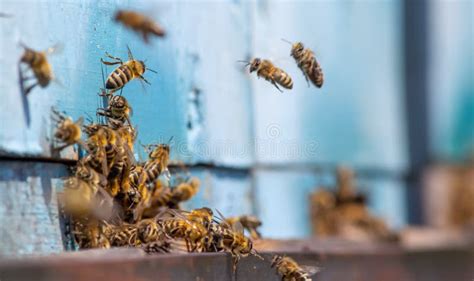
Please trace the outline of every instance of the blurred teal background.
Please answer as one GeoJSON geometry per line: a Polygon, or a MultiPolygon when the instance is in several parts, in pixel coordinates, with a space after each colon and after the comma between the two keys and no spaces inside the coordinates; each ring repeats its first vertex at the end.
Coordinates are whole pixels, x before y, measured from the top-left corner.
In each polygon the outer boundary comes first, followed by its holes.
{"type": "MultiPolygon", "coordinates": [[[[3,157],[51,157],[49,146],[51,135],[50,107],[54,106],[77,118],[86,114],[95,116],[95,109],[103,102],[97,95],[102,84],[99,59],[107,52],[125,58],[127,44],[137,59],[147,59],[147,65],[159,73],[144,73],[152,85],[143,90],[137,80],[128,84],[123,92],[135,110],[131,121],[138,126],[140,143],[165,142],[174,135],[172,158],[190,165],[191,171],[203,179],[203,189],[186,207],[209,206],[219,208],[225,215],[254,213],[263,219],[263,236],[281,238],[299,238],[310,236],[308,194],[320,186],[335,185],[334,168],[341,164],[354,168],[358,175],[358,185],[368,195],[370,208],[396,229],[408,224],[408,187],[405,176],[411,173],[409,147],[412,136],[407,133],[408,119],[406,105],[411,100],[406,95],[406,49],[412,42],[405,42],[404,12],[412,4],[394,0],[342,1],[160,1],[65,1],[16,1],[0,0],[0,10],[12,16],[0,18],[0,90],[2,97],[0,105],[0,150],[3,157]],[[39,51],[60,42],[64,47],[63,51],[50,57],[58,82],[45,89],[35,88],[28,98],[32,117],[30,127],[26,124],[19,91],[17,63],[22,52],[19,41],[39,51]],[[137,35],[112,21],[111,17],[118,8],[139,10],[158,21],[167,31],[168,36],[145,45],[137,35]],[[271,84],[250,74],[236,61],[256,56],[271,59],[294,78],[294,90],[280,93],[271,84]],[[291,47],[280,39],[301,41],[317,55],[326,76],[323,89],[309,87],[289,54],[291,47]]],[[[429,1],[426,5],[427,24],[420,32],[427,36],[426,49],[417,55],[426,57],[426,96],[428,141],[427,146],[430,162],[441,161],[458,162],[467,160],[474,150],[474,2],[461,1],[429,1]]],[[[0,207],[0,223],[4,222],[7,210],[0,207]]],[[[146,157],[141,151],[137,157],[146,157]]]]}

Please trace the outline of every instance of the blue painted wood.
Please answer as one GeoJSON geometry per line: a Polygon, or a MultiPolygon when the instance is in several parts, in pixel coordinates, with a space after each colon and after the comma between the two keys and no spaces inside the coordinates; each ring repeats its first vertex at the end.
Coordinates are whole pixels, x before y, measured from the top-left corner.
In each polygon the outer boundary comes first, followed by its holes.
{"type": "Polygon", "coordinates": [[[430,4],[430,18],[429,27],[431,31],[429,35],[431,42],[429,56],[430,62],[429,85],[431,104],[430,117],[435,125],[431,127],[432,142],[431,149],[434,156],[439,159],[446,159],[454,161],[465,160],[474,155],[474,45],[473,37],[474,33],[472,26],[474,25],[474,5],[472,1],[436,1],[430,4]]]}
{"type": "MultiPolygon", "coordinates": [[[[314,173],[299,171],[265,170],[258,170],[255,175],[255,205],[257,209],[257,215],[263,220],[262,232],[263,236],[271,238],[305,238],[311,236],[309,195],[320,187],[335,188],[336,182],[335,175],[327,172],[314,173]]],[[[406,225],[407,219],[405,211],[406,207],[404,187],[398,180],[371,179],[356,179],[356,184],[359,190],[367,195],[369,208],[373,214],[384,219],[391,228],[400,228],[406,225]]]]}
{"type": "Polygon", "coordinates": [[[0,208],[0,256],[13,256],[29,254],[45,254],[61,252],[63,247],[57,200],[57,191],[61,190],[61,178],[68,174],[64,165],[56,164],[46,164],[27,162],[1,161],[0,166],[0,208]]]}
{"type": "MultiPolygon", "coordinates": [[[[0,132],[0,150],[6,153],[28,154],[48,156],[52,127],[49,117],[50,106],[55,106],[76,118],[85,114],[95,116],[95,110],[101,102],[97,95],[102,83],[100,58],[107,52],[126,59],[126,45],[130,46],[136,59],[146,59],[149,67],[157,70],[159,74],[148,73],[144,74],[152,85],[143,90],[138,81],[133,81],[125,87],[123,93],[129,100],[134,110],[133,123],[138,125],[139,139],[142,143],[164,142],[174,135],[173,158],[190,162],[202,161],[244,166],[251,164],[252,154],[248,147],[252,133],[249,85],[236,61],[246,57],[250,47],[249,34],[251,27],[242,28],[248,21],[248,5],[224,3],[172,3],[165,1],[148,2],[126,1],[117,0],[98,3],[91,1],[6,2],[2,9],[13,17],[0,19],[6,23],[0,25],[1,39],[6,43],[0,55],[2,63],[0,89],[4,98],[0,118],[7,121],[0,132]],[[35,89],[28,98],[30,106],[32,123],[28,128],[21,110],[22,108],[16,66],[23,49],[17,44],[21,41],[35,49],[45,49],[57,43],[64,45],[63,53],[49,57],[62,88],[54,83],[46,89],[35,89]],[[163,40],[153,40],[152,45],[145,45],[137,35],[114,23],[111,18],[117,8],[132,8],[143,12],[158,20],[166,29],[169,35],[163,40]],[[229,40],[218,40],[226,36],[229,40]],[[209,13],[210,8],[216,12],[209,13]]],[[[109,67],[107,73],[114,69],[109,67]]]]}
{"type": "Polygon", "coordinates": [[[200,178],[201,182],[201,187],[197,195],[182,205],[186,209],[199,208],[205,206],[218,210],[226,216],[232,216],[248,214],[252,214],[254,210],[254,204],[252,188],[252,180],[250,175],[244,172],[234,171],[214,171],[206,169],[191,169],[192,175],[200,178]]]}

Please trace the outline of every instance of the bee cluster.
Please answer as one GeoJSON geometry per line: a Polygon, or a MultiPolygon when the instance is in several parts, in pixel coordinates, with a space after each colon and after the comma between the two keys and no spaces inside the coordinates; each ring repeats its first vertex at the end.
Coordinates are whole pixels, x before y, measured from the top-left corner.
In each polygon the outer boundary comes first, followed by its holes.
{"type": "Polygon", "coordinates": [[[250,216],[226,218],[219,213],[216,217],[210,208],[205,207],[189,211],[181,210],[180,203],[189,200],[198,192],[200,185],[199,178],[169,172],[170,144],[154,144],[143,146],[148,153],[148,160],[140,163],[134,158],[134,145],[137,132],[130,122],[131,107],[125,97],[103,90],[109,101],[108,106],[97,110],[97,114],[103,116],[107,122],[83,124],[82,118],[75,122],[64,114],[54,110],[53,115],[56,121],[55,139],[61,144],[57,148],[62,149],[70,145],[79,144],[86,152],[73,169],[74,175],[64,180],[64,192],[61,200],[66,214],[71,218],[72,232],[79,248],[139,247],[149,253],[165,253],[173,251],[202,252],[228,252],[232,254],[235,266],[240,258],[250,254],[259,256],[253,248],[252,240],[243,233],[245,227],[254,238],[261,237],[256,228],[262,224],[257,218],[250,216]],[[82,135],[87,137],[82,141],[82,135]]]}
{"type": "MultiPolygon", "coordinates": [[[[64,180],[64,192],[59,196],[62,209],[70,222],[70,231],[78,249],[121,247],[137,247],[148,253],[193,252],[226,252],[232,255],[234,273],[240,258],[252,255],[264,260],[253,247],[253,240],[261,238],[257,228],[262,224],[255,216],[224,217],[219,211],[204,207],[187,211],[181,209],[179,204],[192,198],[200,189],[200,180],[186,172],[186,177],[178,172],[172,174],[169,170],[171,140],[167,143],[156,143],[143,146],[148,155],[148,160],[140,162],[135,159],[135,145],[137,130],[131,123],[132,107],[122,93],[124,86],[134,79],[150,84],[143,75],[148,68],[143,61],[135,59],[128,48],[128,61],[105,53],[109,61],[101,60],[104,65],[117,65],[104,82],[100,95],[106,102],[105,108],[97,108],[98,121],[85,124],[82,117],[75,121],[64,113],[53,109],[52,118],[56,126],[53,149],[57,151],[76,144],[83,149],[84,154],[72,169],[73,175],[64,180]],[[244,234],[245,229],[250,236],[244,234]]],[[[37,86],[45,87],[55,78],[46,56],[58,48],[53,48],[43,51],[35,51],[23,45],[25,51],[20,61],[32,71],[33,77],[24,77],[21,71],[20,83],[25,97],[37,86]],[[26,88],[25,81],[35,77],[35,83],[26,88]]],[[[114,20],[140,34],[146,44],[152,36],[164,37],[165,32],[160,26],[140,13],[122,10],[115,13],[114,20]]],[[[271,62],[256,60],[251,63],[251,70],[270,81],[278,88],[277,83],[289,89],[292,85],[292,79],[283,71],[272,67],[271,62]]],[[[289,257],[275,256],[272,265],[285,280],[309,280],[310,272],[305,270],[289,257]]],[[[314,76],[313,69],[317,63],[310,51],[306,51],[300,66],[307,77],[314,76]]]]}
{"type": "Polygon", "coordinates": [[[357,192],[354,182],[354,175],[352,170],[341,167],[337,171],[337,190],[333,191],[324,188],[319,190],[312,194],[310,198],[312,223],[313,233],[320,237],[339,237],[353,240],[372,241],[397,241],[398,235],[389,229],[383,220],[372,215],[367,208],[365,196],[357,192]]]}

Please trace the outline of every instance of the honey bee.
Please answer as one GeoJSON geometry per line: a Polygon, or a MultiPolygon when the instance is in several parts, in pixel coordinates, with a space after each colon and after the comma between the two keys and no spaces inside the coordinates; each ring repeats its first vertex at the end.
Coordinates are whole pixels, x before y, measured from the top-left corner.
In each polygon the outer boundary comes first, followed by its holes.
{"type": "Polygon", "coordinates": [[[158,241],[154,241],[150,243],[146,244],[143,245],[142,248],[145,252],[149,254],[153,254],[170,253],[172,248],[171,243],[167,240],[160,240],[158,241]]]}
{"type": "Polygon", "coordinates": [[[85,218],[81,218],[83,219],[78,220],[73,223],[73,229],[74,237],[80,248],[92,248],[107,249],[111,247],[110,243],[107,238],[104,234],[102,225],[96,220],[85,218]]]}
{"type": "Polygon", "coordinates": [[[214,223],[210,225],[210,231],[212,234],[212,239],[211,243],[213,248],[218,251],[222,249],[228,252],[232,255],[233,261],[233,272],[236,272],[238,261],[243,257],[245,257],[251,254],[263,260],[263,258],[259,255],[255,249],[253,249],[253,244],[252,240],[245,236],[244,234],[242,225],[238,222],[234,224],[234,226],[229,225],[223,215],[217,210],[218,215],[218,219],[222,222],[218,224],[214,223]]]}
{"type": "Polygon", "coordinates": [[[152,184],[163,172],[169,179],[169,173],[168,166],[170,154],[170,144],[163,144],[155,145],[151,145],[145,146],[145,150],[149,153],[149,159],[144,165],[143,169],[146,174],[146,180],[147,184],[152,184]]]}
{"type": "Polygon", "coordinates": [[[88,148],[89,154],[83,159],[86,163],[97,171],[105,176],[108,176],[109,171],[107,163],[107,155],[106,151],[107,141],[107,137],[104,131],[99,129],[95,130],[101,126],[91,125],[86,127],[85,131],[89,134],[86,144],[88,148]]]}
{"type": "Polygon", "coordinates": [[[177,212],[173,210],[167,210],[175,217],[171,218],[165,219],[161,221],[163,231],[165,232],[167,236],[176,239],[183,239],[186,243],[186,248],[188,252],[203,251],[208,247],[208,245],[211,241],[209,234],[207,230],[202,224],[190,221],[184,216],[177,212]]]}
{"type": "Polygon", "coordinates": [[[258,232],[257,228],[261,226],[263,224],[262,223],[257,217],[249,215],[242,215],[244,216],[230,217],[226,218],[226,222],[233,227],[236,223],[240,223],[243,227],[245,229],[250,233],[250,237],[255,240],[261,238],[261,234],[258,232]]]}
{"type": "Polygon", "coordinates": [[[148,70],[156,73],[156,71],[147,68],[144,62],[139,60],[135,60],[129,48],[127,46],[129,60],[124,63],[120,58],[114,57],[107,53],[106,54],[109,58],[113,60],[112,62],[105,61],[101,58],[101,62],[106,65],[113,65],[120,64],[108,77],[106,81],[106,89],[112,90],[112,92],[122,88],[127,83],[136,78],[141,80],[148,84],[150,84],[143,76],[146,70],[148,70]]]}
{"type": "Polygon", "coordinates": [[[57,151],[60,151],[69,146],[77,143],[87,150],[87,146],[85,144],[81,139],[82,134],[81,130],[81,126],[83,122],[83,118],[79,118],[75,123],[70,117],[66,116],[54,109],[52,109],[52,118],[56,123],[56,130],[54,134],[55,139],[59,141],[63,145],[53,148],[57,151]]]}
{"type": "Polygon", "coordinates": [[[310,281],[313,279],[309,278],[320,270],[316,267],[308,266],[301,266],[295,261],[289,257],[283,257],[275,254],[271,264],[271,268],[276,267],[277,273],[281,275],[283,281],[310,281]]]}
{"type": "Polygon", "coordinates": [[[115,20],[122,23],[125,26],[141,34],[145,43],[149,43],[149,35],[154,35],[160,37],[165,36],[165,30],[149,18],[139,13],[132,11],[123,10],[119,10],[115,15],[115,20]]]}
{"type": "Polygon", "coordinates": [[[309,87],[309,80],[318,88],[322,87],[324,80],[324,75],[322,69],[313,52],[313,51],[308,48],[305,48],[301,42],[292,43],[288,41],[283,39],[286,42],[292,45],[291,51],[291,55],[295,60],[298,66],[302,70],[309,87]]]}
{"type": "Polygon", "coordinates": [[[246,66],[250,66],[249,69],[250,73],[257,71],[257,75],[259,78],[262,77],[266,80],[270,82],[281,92],[282,92],[278,85],[279,85],[287,89],[292,89],[293,83],[291,77],[285,72],[281,69],[273,65],[271,61],[267,60],[263,60],[259,58],[254,58],[251,62],[247,62],[246,66]]]}
{"type": "Polygon", "coordinates": [[[132,111],[131,107],[125,97],[118,95],[111,95],[109,99],[108,106],[107,108],[100,108],[97,110],[97,114],[114,120],[119,122],[123,125],[126,121],[131,126],[130,119],[130,115],[132,111]]]}
{"type": "Polygon", "coordinates": [[[139,240],[144,244],[150,243],[155,241],[159,239],[159,238],[163,238],[160,227],[156,220],[157,219],[151,218],[149,219],[145,219],[141,220],[138,224],[137,231],[139,240]]]}
{"type": "Polygon", "coordinates": [[[202,225],[208,230],[213,220],[213,212],[210,208],[206,207],[202,207],[202,208],[195,209],[188,212],[189,211],[181,211],[181,212],[189,221],[201,224],[202,225]]]}
{"type": "MultiPolygon", "coordinates": [[[[193,177],[188,180],[179,184],[173,188],[171,193],[171,197],[167,205],[171,208],[179,208],[179,203],[186,201],[193,197],[198,191],[200,186],[200,181],[197,177],[193,177]]],[[[211,211],[207,208],[200,211],[206,212],[211,211]]],[[[212,210],[209,215],[212,217],[212,210]]]]}
{"type": "Polygon", "coordinates": [[[119,225],[108,225],[108,229],[105,233],[107,237],[110,242],[111,246],[115,246],[119,247],[124,246],[136,246],[140,244],[137,234],[137,227],[132,224],[122,223],[119,225]]]}
{"type": "MultiPolygon", "coordinates": [[[[24,52],[19,62],[26,64],[32,71],[36,82],[24,90],[26,96],[34,87],[39,86],[43,88],[47,87],[54,77],[51,65],[48,61],[47,56],[58,50],[58,46],[51,47],[44,51],[36,51],[28,47],[23,44],[21,44],[24,49],[24,52]]],[[[22,86],[25,81],[33,78],[34,77],[23,78],[22,76],[21,80],[22,86]]]]}

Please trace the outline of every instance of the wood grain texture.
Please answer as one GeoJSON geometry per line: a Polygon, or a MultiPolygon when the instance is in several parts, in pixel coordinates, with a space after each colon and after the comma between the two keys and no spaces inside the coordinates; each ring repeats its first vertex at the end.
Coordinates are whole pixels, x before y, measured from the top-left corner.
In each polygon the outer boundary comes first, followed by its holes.
{"type": "Polygon", "coordinates": [[[13,256],[29,254],[44,254],[61,252],[63,247],[57,200],[57,190],[61,187],[59,178],[67,174],[65,167],[59,164],[52,164],[5,161],[0,161],[0,168],[0,210],[0,256],[13,256]]]}

